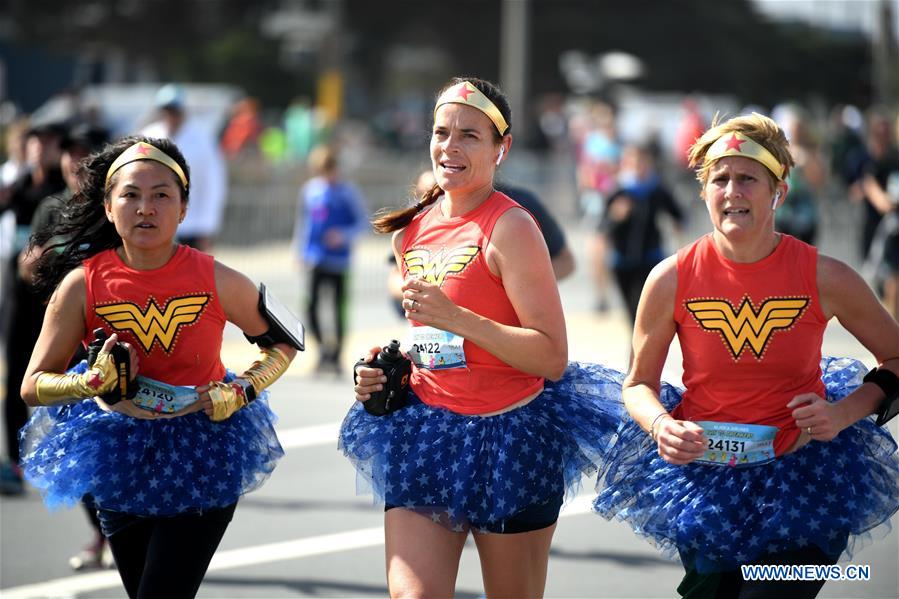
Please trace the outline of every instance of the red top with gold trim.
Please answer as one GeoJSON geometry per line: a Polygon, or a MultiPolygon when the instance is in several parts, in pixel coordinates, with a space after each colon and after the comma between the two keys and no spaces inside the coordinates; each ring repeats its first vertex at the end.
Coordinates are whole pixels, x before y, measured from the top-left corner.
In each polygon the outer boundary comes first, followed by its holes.
{"type": "Polygon", "coordinates": [[[173,385],[200,385],[224,378],[225,370],[220,358],[223,331],[226,318],[216,290],[213,257],[182,244],[163,267],[151,270],[138,270],[128,267],[113,249],[103,251],[83,262],[88,302],[86,320],[88,336],[83,342],[88,343],[93,339],[93,329],[102,328],[109,334],[116,333],[120,340],[132,344],[139,352],[139,374],[173,385]]]}
{"type": "Polygon", "coordinates": [[[774,444],[775,453],[780,456],[794,444],[800,433],[786,405],[795,395],[810,392],[825,396],[820,367],[821,348],[827,321],[820,307],[817,288],[817,249],[785,234],[773,253],[760,261],[748,264],[732,262],[718,253],[710,233],[679,251],[677,257],[677,289],[674,318],[683,355],[685,393],[682,402],[672,413],[678,419],[760,424],[779,427],[774,444]]]}
{"type": "MultiPolygon", "coordinates": [[[[503,193],[496,192],[479,206],[461,216],[446,218],[437,202],[431,209],[417,215],[405,230],[402,248],[402,269],[404,277],[410,276],[410,261],[414,264],[411,275],[439,285],[442,291],[456,304],[486,318],[502,324],[521,327],[520,322],[499,278],[489,271],[484,253],[498,218],[508,210],[522,207],[503,193]]],[[[513,404],[542,389],[543,378],[513,368],[469,340],[465,340],[463,345],[468,367],[442,370],[414,369],[411,380],[414,391],[428,405],[442,407],[464,414],[481,414],[496,411],[513,404]]]]}

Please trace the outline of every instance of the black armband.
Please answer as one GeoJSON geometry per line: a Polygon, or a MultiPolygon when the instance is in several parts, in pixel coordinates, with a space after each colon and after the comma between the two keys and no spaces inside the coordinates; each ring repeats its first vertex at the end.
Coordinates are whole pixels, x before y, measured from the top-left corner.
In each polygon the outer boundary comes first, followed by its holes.
{"type": "Polygon", "coordinates": [[[874,368],[862,378],[865,383],[872,383],[879,387],[885,396],[876,413],[877,417],[876,421],[876,425],[881,426],[885,424],[899,413],[899,376],[887,369],[881,368],[874,368]]]}
{"type": "Polygon", "coordinates": [[[244,333],[247,340],[261,347],[270,347],[277,343],[284,343],[293,347],[299,351],[304,351],[304,327],[297,317],[285,306],[266,288],[265,284],[261,283],[259,288],[260,292],[258,306],[260,313],[269,325],[269,329],[261,335],[251,336],[244,333]]]}

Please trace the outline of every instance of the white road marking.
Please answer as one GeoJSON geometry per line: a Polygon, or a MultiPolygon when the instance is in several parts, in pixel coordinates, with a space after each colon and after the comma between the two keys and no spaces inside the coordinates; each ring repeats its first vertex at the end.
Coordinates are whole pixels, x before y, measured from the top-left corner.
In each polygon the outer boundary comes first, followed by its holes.
{"type": "MultiPolygon", "coordinates": [[[[253,565],[320,555],[383,545],[383,526],[382,526],[291,540],[217,552],[207,570],[211,572],[253,565]]],[[[123,583],[115,570],[74,575],[40,583],[19,586],[0,590],[0,597],[8,599],[63,598],[98,590],[119,587],[123,583]]],[[[307,447],[335,443],[340,423],[329,423],[321,425],[288,429],[277,432],[284,449],[307,447]]],[[[580,495],[563,508],[561,518],[588,513],[591,507],[592,495],[580,495]]]]}
{"type": "Polygon", "coordinates": [[[280,430],[277,430],[277,434],[283,448],[287,449],[308,447],[331,444],[336,448],[340,425],[340,422],[333,422],[324,424],[280,430]]]}

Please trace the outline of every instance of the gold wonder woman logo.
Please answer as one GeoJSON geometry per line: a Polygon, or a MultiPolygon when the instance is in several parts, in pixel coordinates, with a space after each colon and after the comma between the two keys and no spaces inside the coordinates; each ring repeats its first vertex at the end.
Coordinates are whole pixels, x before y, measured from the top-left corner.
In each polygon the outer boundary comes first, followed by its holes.
{"type": "Polygon", "coordinates": [[[698,300],[687,302],[686,307],[704,330],[711,331],[718,331],[735,359],[738,359],[744,348],[748,346],[757,358],[761,357],[774,331],[789,328],[800,318],[809,303],[809,298],[773,298],[764,301],[756,313],[748,297],[744,297],[737,312],[728,301],[721,299],[698,300]]]}
{"type": "Polygon", "coordinates": [[[450,250],[440,249],[432,258],[430,250],[424,249],[416,249],[405,251],[403,258],[409,275],[416,277],[441,286],[447,275],[451,273],[458,273],[465,269],[473,260],[480,250],[480,246],[466,246],[450,250]]]}
{"type": "Polygon", "coordinates": [[[95,312],[116,330],[132,332],[145,351],[149,353],[154,342],[158,341],[165,352],[169,352],[180,327],[195,322],[203,311],[210,298],[207,294],[170,299],[162,311],[151,297],[145,310],[143,311],[135,303],[124,303],[96,306],[95,312]]]}

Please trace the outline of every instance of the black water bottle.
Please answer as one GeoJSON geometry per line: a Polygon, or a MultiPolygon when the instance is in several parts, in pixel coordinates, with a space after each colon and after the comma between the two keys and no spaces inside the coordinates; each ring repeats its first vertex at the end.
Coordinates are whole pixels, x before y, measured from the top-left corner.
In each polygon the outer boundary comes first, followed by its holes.
{"type": "MultiPolygon", "coordinates": [[[[119,377],[119,386],[115,389],[100,396],[109,405],[113,405],[125,398],[133,399],[137,394],[138,388],[136,381],[131,380],[130,358],[128,350],[121,343],[116,343],[110,352],[116,365],[116,370],[119,377]]],[[[88,346],[87,362],[89,367],[93,366],[108,337],[104,329],[98,328],[93,331],[94,339],[88,346]]]]}
{"type": "Polygon", "coordinates": [[[98,328],[93,331],[94,339],[88,346],[88,351],[87,362],[89,367],[93,366],[99,353],[107,338],[105,330],[101,328],[98,328]]]}
{"type": "Polygon", "coordinates": [[[411,361],[400,352],[400,342],[392,339],[389,344],[383,347],[376,358],[371,363],[358,362],[357,366],[364,366],[381,369],[387,379],[382,390],[371,393],[370,399],[362,403],[365,409],[370,414],[380,416],[393,412],[405,406],[408,398],[408,388],[411,371],[411,361]]]}

